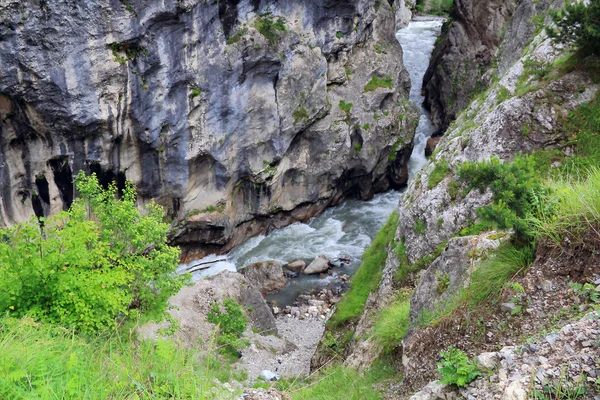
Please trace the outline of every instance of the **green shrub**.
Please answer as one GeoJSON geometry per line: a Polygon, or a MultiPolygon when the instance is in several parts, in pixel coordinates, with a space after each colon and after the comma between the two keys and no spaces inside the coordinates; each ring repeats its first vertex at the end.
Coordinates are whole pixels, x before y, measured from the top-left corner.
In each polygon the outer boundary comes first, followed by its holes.
{"type": "Polygon", "coordinates": [[[287,28],[285,22],[282,18],[277,18],[277,20],[274,20],[272,14],[264,14],[258,18],[254,25],[254,26],[265,38],[271,42],[275,42],[279,37],[278,32],[286,32],[287,28]]]}
{"type": "Polygon", "coordinates": [[[476,362],[472,361],[460,350],[451,345],[447,350],[440,352],[441,360],[437,364],[437,372],[442,375],[441,383],[448,385],[455,385],[459,387],[462,387],[473,381],[482,374],[478,368],[476,362]]]}
{"type": "Polygon", "coordinates": [[[135,202],[136,192],[132,185],[127,183],[121,198],[117,198],[117,187],[113,184],[103,191],[95,175],[87,177],[81,172],[75,179],[77,189],[81,197],[74,202],[69,211],[59,213],[50,219],[31,220],[13,227],[0,229],[0,256],[0,310],[19,317],[27,315],[78,330],[93,331],[116,326],[118,321],[137,318],[141,312],[166,308],[166,299],[181,288],[185,278],[174,273],[178,263],[179,249],[166,245],[166,236],[170,225],[163,223],[164,212],[158,204],[150,203],[141,215],[135,202]]]}
{"type": "Polygon", "coordinates": [[[392,78],[388,76],[386,77],[373,76],[369,82],[365,85],[364,89],[364,93],[376,90],[378,88],[387,88],[392,89],[393,87],[393,82],[392,78]]]}
{"type": "Polygon", "coordinates": [[[248,29],[245,27],[240,30],[228,38],[227,37],[226,43],[227,45],[231,45],[236,43],[240,41],[242,37],[246,35],[248,33],[248,29]]]}
{"type": "Polygon", "coordinates": [[[219,335],[217,338],[217,343],[222,346],[223,352],[231,352],[232,350],[239,349],[246,347],[247,343],[240,339],[245,331],[248,323],[247,317],[243,311],[241,306],[232,298],[223,300],[223,304],[226,310],[222,311],[218,303],[213,303],[211,312],[208,313],[207,320],[212,323],[218,325],[219,329],[219,335]]]}
{"type": "Polygon", "coordinates": [[[339,327],[356,318],[361,314],[365,306],[366,301],[370,293],[378,287],[387,256],[387,250],[389,245],[393,242],[398,222],[398,215],[395,211],[389,218],[386,224],[378,233],[376,237],[363,255],[361,264],[351,280],[349,289],[338,304],[337,309],[328,322],[329,327],[339,327]]]}
{"type": "Polygon", "coordinates": [[[431,189],[438,185],[445,177],[447,175],[450,173],[450,169],[446,160],[440,160],[435,163],[434,168],[428,178],[428,189],[431,189]]]}
{"type": "Polygon", "coordinates": [[[567,3],[562,10],[550,12],[550,14],[556,27],[547,27],[546,30],[549,36],[554,39],[557,43],[573,43],[579,47],[585,54],[600,54],[600,0],[591,0],[588,6],[582,2],[567,3]]]}
{"type": "Polygon", "coordinates": [[[502,163],[499,159],[493,157],[489,161],[475,162],[467,162],[458,168],[459,179],[468,185],[470,189],[476,188],[483,192],[488,188],[493,192],[493,201],[490,205],[477,209],[477,215],[482,221],[487,222],[500,229],[513,229],[517,241],[528,243],[532,240],[533,233],[527,217],[533,213],[537,213],[545,206],[544,202],[547,191],[542,184],[542,180],[537,170],[534,158],[529,156],[517,156],[513,162],[502,163]]]}

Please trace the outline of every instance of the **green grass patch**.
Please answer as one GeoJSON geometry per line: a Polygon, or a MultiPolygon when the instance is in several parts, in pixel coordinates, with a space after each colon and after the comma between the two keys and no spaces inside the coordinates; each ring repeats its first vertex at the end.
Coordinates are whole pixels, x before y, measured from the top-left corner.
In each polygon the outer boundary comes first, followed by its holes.
{"type": "Polygon", "coordinates": [[[108,336],[88,336],[84,338],[67,329],[38,323],[27,317],[22,319],[6,318],[0,320],[0,397],[4,399],[83,399],[186,398],[203,399],[224,398],[228,396],[212,381],[216,378],[224,382],[234,378],[229,367],[215,358],[209,359],[203,357],[196,351],[185,349],[167,340],[137,342],[127,334],[117,331],[108,336]]]}
{"type": "Polygon", "coordinates": [[[309,116],[307,111],[305,107],[304,106],[300,108],[294,111],[293,111],[292,115],[294,119],[294,125],[296,125],[301,122],[307,120],[308,120],[309,116]]]}
{"type": "Polygon", "coordinates": [[[433,170],[428,178],[428,189],[431,189],[438,185],[450,172],[450,169],[446,160],[441,160],[436,162],[433,170]]]}
{"type": "Polygon", "coordinates": [[[391,360],[380,360],[364,372],[360,372],[340,365],[335,365],[321,370],[305,380],[283,380],[277,383],[276,387],[294,400],[379,400],[384,398],[382,382],[391,380],[395,372],[391,360]]]}
{"type": "Polygon", "coordinates": [[[351,280],[349,289],[338,304],[337,309],[327,323],[328,327],[340,327],[345,324],[360,316],[365,306],[366,301],[370,293],[378,287],[387,256],[387,248],[393,242],[398,223],[398,215],[395,211],[389,218],[385,226],[381,229],[372,243],[363,255],[361,264],[357,271],[351,280]]]}
{"type": "Polygon", "coordinates": [[[383,309],[379,315],[377,321],[374,326],[372,332],[373,336],[373,340],[381,346],[384,354],[389,354],[402,343],[401,341],[407,333],[410,322],[409,313],[410,315],[410,300],[412,292],[400,292],[394,301],[383,309]]]}
{"type": "Polygon", "coordinates": [[[393,81],[391,77],[387,76],[385,77],[373,76],[369,82],[365,85],[364,90],[365,94],[367,92],[373,91],[379,88],[385,88],[392,89],[393,87],[393,81]]]}
{"type": "Polygon", "coordinates": [[[534,224],[539,236],[549,237],[559,246],[568,233],[576,237],[586,234],[590,229],[595,230],[600,224],[600,167],[593,167],[584,180],[577,176],[552,180],[548,185],[552,194],[550,201],[555,205],[552,213],[538,215],[530,219],[534,224]]]}
{"type": "Polygon", "coordinates": [[[347,102],[343,100],[340,100],[339,104],[339,108],[343,111],[349,116],[352,108],[353,107],[353,103],[347,102]]]}
{"type": "Polygon", "coordinates": [[[228,38],[227,37],[226,43],[227,45],[231,45],[239,42],[243,36],[245,36],[248,32],[248,28],[244,27],[228,38]]]}

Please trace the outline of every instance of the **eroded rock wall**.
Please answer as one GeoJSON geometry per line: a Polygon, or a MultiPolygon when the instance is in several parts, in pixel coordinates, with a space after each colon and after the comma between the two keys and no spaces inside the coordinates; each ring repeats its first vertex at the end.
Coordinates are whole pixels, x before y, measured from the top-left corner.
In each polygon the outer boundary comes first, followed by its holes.
{"type": "Polygon", "coordinates": [[[200,256],[209,251],[223,251],[259,232],[311,217],[348,196],[368,199],[376,192],[403,185],[407,180],[406,164],[411,151],[416,115],[407,98],[411,82],[402,65],[402,51],[396,40],[394,13],[389,3],[372,0],[348,0],[343,2],[231,0],[217,2],[194,0],[109,0],[44,2],[7,0],[0,7],[0,111],[1,117],[0,164],[1,222],[6,225],[67,208],[74,197],[72,178],[79,171],[96,172],[103,183],[131,181],[137,186],[141,203],[154,199],[164,206],[177,225],[171,240],[187,249],[187,257],[200,256]],[[375,78],[370,91],[365,87],[375,78]]]}

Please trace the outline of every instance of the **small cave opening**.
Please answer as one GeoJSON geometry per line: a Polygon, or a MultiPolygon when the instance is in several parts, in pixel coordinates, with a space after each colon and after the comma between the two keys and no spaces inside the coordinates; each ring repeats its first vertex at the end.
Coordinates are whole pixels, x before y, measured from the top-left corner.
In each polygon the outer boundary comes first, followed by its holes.
{"type": "Polygon", "coordinates": [[[48,205],[50,204],[49,185],[49,184],[46,178],[43,174],[36,176],[35,182],[37,189],[37,193],[42,202],[43,202],[48,205]]]}
{"type": "Polygon", "coordinates": [[[54,177],[54,181],[59,191],[63,205],[63,210],[67,210],[72,204],[74,195],[72,171],[67,157],[60,157],[62,158],[50,160],[49,164],[53,172],[54,177]]]}
{"type": "Polygon", "coordinates": [[[96,174],[98,181],[103,188],[107,189],[110,184],[114,183],[117,188],[117,193],[121,197],[125,188],[126,180],[126,175],[124,171],[119,171],[115,174],[112,170],[104,170],[99,162],[93,162],[89,163],[89,172],[96,174]]]}
{"type": "Polygon", "coordinates": [[[44,217],[44,208],[42,204],[42,202],[39,195],[35,192],[33,192],[31,198],[33,210],[36,216],[36,217],[41,218],[39,217],[44,217]]]}

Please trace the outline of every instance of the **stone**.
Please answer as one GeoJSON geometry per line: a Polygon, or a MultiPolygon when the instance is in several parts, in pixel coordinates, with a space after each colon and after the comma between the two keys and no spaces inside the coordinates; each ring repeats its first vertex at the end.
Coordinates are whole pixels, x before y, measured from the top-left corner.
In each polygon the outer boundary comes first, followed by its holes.
{"type": "Polygon", "coordinates": [[[553,282],[548,280],[545,280],[540,283],[540,285],[541,289],[545,292],[550,292],[554,291],[554,286],[553,282]]]}
{"type": "Polygon", "coordinates": [[[276,381],[280,379],[280,375],[269,370],[262,370],[261,372],[261,376],[267,381],[276,381]]]}
{"type": "Polygon", "coordinates": [[[554,346],[558,338],[558,335],[556,334],[550,334],[545,337],[546,342],[547,342],[552,346],[554,346]]]}
{"type": "Polygon", "coordinates": [[[511,383],[505,390],[502,399],[505,400],[527,400],[527,393],[519,381],[515,381],[511,383]]]}
{"type": "Polygon", "coordinates": [[[318,255],[302,272],[303,274],[308,275],[315,274],[319,274],[329,269],[329,260],[323,255],[318,255]]]}
{"type": "Polygon", "coordinates": [[[292,261],[285,265],[283,267],[291,271],[298,272],[302,272],[306,267],[306,262],[301,259],[297,259],[292,261]]]}
{"type": "Polygon", "coordinates": [[[285,276],[280,262],[271,260],[269,261],[258,262],[244,268],[240,271],[252,285],[263,293],[269,293],[280,290],[287,284],[287,279],[285,276]]]}
{"type": "Polygon", "coordinates": [[[486,352],[488,353],[483,353],[477,356],[477,363],[480,368],[490,370],[495,368],[499,359],[498,354],[495,352],[486,352]]]}
{"type": "Polygon", "coordinates": [[[425,155],[426,157],[430,157],[432,155],[441,139],[441,137],[437,136],[439,137],[431,137],[427,140],[425,148],[425,155]]]}
{"type": "Polygon", "coordinates": [[[300,272],[294,271],[292,271],[286,268],[282,268],[284,276],[289,279],[298,277],[300,274],[300,272]]]}
{"type": "Polygon", "coordinates": [[[502,303],[500,306],[501,311],[508,313],[510,313],[515,310],[517,306],[516,304],[511,302],[506,302],[508,303],[502,303]]]}

